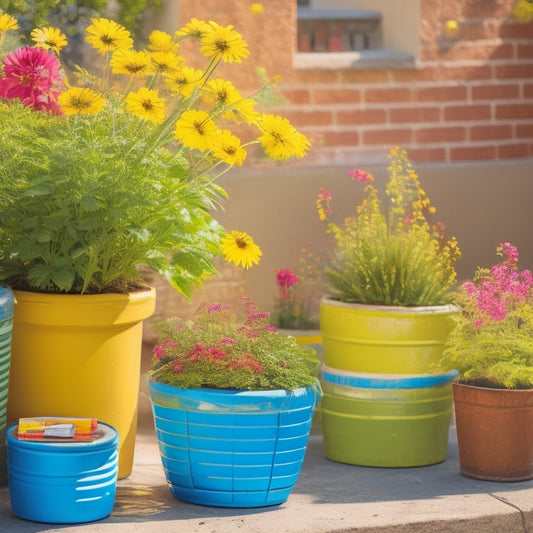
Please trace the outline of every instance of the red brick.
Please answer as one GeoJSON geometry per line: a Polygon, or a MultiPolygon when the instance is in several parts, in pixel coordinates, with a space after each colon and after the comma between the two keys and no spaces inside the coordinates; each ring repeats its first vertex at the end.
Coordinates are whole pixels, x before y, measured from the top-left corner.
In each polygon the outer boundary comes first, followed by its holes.
{"type": "Polygon", "coordinates": [[[515,64],[499,65],[495,65],[494,70],[494,75],[495,79],[514,79],[533,78],[533,64],[529,63],[525,63],[523,64],[515,64]]]}
{"type": "Polygon", "coordinates": [[[343,88],[339,89],[334,87],[327,89],[313,89],[312,94],[313,102],[317,104],[332,104],[355,103],[359,103],[361,100],[361,91],[358,89],[347,89],[343,88]]]}
{"type": "Polygon", "coordinates": [[[294,104],[310,104],[310,91],[307,89],[296,89],[286,88],[281,91],[283,97],[287,99],[289,103],[294,104]]]}
{"type": "Polygon", "coordinates": [[[485,99],[489,100],[502,99],[509,99],[518,98],[520,94],[520,88],[518,84],[506,84],[504,85],[487,85],[473,86],[471,89],[472,99],[485,99]]]}
{"type": "Polygon", "coordinates": [[[516,137],[519,138],[524,138],[533,139],[533,123],[529,123],[531,124],[518,124],[516,127],[516,137]]]}
{"type": "Polygon", "coordinates": [[[360,124],[380,124],[386,122],[387,115],[385,109],[366,109],[362,110],[344,110],[336,112],[336,120],[339,125],[360,124]]]}
{"type": "Polygon", "coordinates": [[[374,103],[404,102],[411,101],[411,90],[408,88],[396,88],[371,89],[365,90],[364,95],[365,102],[374,103]]]}
{"type": "Polygon", "coordinates": [[[431,66],[414,71],[409,70],[403,71],[399,70],[392,73],[394,81],[401,82],[432,81],[466,80],[485,79],[492,79],[492,67],[488,65],[469,65],[467,66],[455,66],[447,67],[439,66],[435,67],[431,66]]]}
{"type": "Polygon", "coordinates": [[[491,44],[487,43],[482,46],[472,41],[465,41],[441,53],[440,58],[447,61],[462,61],[466,60],[473,61],[502,60],[514,58],[514,47],[511,43],[503,44],[491,44]]]}
{"type": "Polygon", "coordinates": [[[340,73],[340,82],[345,84],[362,83],[387,83],[389,80],[388,74],[386,70],[342,70],[340,73]]]}
{"type": "Polygon", "coordinates": [[[533,104],[500,104],[496,106],[495,117],[497,120],[506,119],[533,119],[533,104]]]}
{"type": "Polygon", "coordinates": [[[414,98],[417,101],[427,102],[440,101],[465,100],[467,96],[467,91],[466,87],[457,85],[453,86],[416,88],[414,98]]]}
{"type": "Polygon", "coordinates": [[[363,144],[370,145],[382,144],[389,145],[404,145],[412,142],[413,138],[413,129],[390,129],[388,130],[379,130],[367,131],[362,134],[363,140],[363,144]]]}
{"type": "Polygon", "coordinates": [[[457,126],[455,127],[445,127],[423,128],[416,130],[415,135],[415,142],[420,143],[450,142],[462,141],[466,140],[466,127],[457,126]]]}
{"type": "Polygon", "coordinates": [[[485,140],[498,140],[509,139],[513,137],[513,127],[510,125],[484,125],[482,126],[474,126],[470,128],[470,140],[474,141],[485,140]]]}
{"type": "Polygon", "coordinates": [[[497,157],[497,151],[495,146],[482,146],[478,147],[458,147],[450,149],[450,161],[478,161],[496,159],[497,157]]]}
{"type": "Polygon", "coordinates": [[[409,150],[409,155],[410,159],[414,162],[437,162],[446,160],[446,150],[443,148],[415,148],[409,150]]]}
{"type": "Polygon", "coordinates": [[[524,84],[524,97],[527,98],[533,98],[533,83],[531,84],[524,84]]]}
{"type": "Polygon", "coordinates": [[[521,144],[502,145],[498,145],[498,157],[501,159],[508,159],[528,157],[529,153],[529,147],[527,143],[519,143],[521,144]]]}
{"type": "Polygon", "coordinates": [[[352,131],[323,131],[322,136],[324,146],[350,146],[359,144],[359,135],[357,131],[350,130],[352,131]]]}
{"type": "Polygon", "coordinates": [[[302,69],[300,70],[289,70],[283,77],[284,83],[302,84],[325,83],[333,84],[339,82],[339,76],[337,70],[308,70],[302,69]]]}
{"type": "Polygon", "coordinates": [[[305,111],[301,111],[292,109],[294,110],[289,110],[283,111],[283,116],[289,120],[295,127],[314,126],[330,126],[333,122],[332,111],[319,111],[315,110],[305,111]]]}
{"type": "Polygon", "coordinates": [[[515,23],[510,24],[502,24],[500,30],[499,34],[500,38],[505,39],[509,38],[514,39],[526,39],[530,40],[531,38],[532,24],[515,23]]]}
{"type": "Polygon", "coordinates": [[[462,105],[460,106],[449,106],[444,108],[444,119],[447,121],[459,121],[482,120],[487,120],[491,118],[491,107],[488,105],[462,105]]]}
{"type": "Polygon", "coordinates": [[[533,57],[533,44],[518,44],[517,53],[517,58],[520,59],[532,59],[533,57]]]}
{"type": "Polygon", "coordinates": [[[441,112],[439,108],[435,107],[411,107],[409,108],[398,108],[390,109],[389,112],[390,122],[393,123],[416,122],[436,122],[440,120],[441,116],[441,112]]]}

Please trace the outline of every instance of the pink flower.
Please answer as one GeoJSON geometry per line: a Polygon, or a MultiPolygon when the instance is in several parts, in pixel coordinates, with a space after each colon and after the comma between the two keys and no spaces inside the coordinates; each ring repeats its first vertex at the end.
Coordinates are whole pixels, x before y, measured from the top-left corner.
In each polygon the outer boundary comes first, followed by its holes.
{"type": "Polygon", "coordinates": [[[278,285],[288,287],[298,284],[298,276],[293,273],[290,269],[282,269],[276,268],[276,280],[278,285]]]}
{"type": "Polygon", "coordinates": [[[155,358],[156,357],[157,359],[161,359],[165,354],[164,348],[162,346],[158,345],[155,345],[152,351],[155,358]]]}
{"type": "Polygon", "coordinates": [[[279,296],[280,300],[288,300],[290,295],[289,291],[289,287],[297,285],[299,280],[298,276],[294,274],[291,270],[287,269],[282,269],[276,268],[276,281],[279,288],[279,296]]]}
{"type": "Polygon", "coordinates": [[[56,55],[41,48],[34,48],[25,46],[5,55],[3,59],[4,65],[4,78],[0,79],[0,97],[10,99],[20,99],[25,106],[34,108],[39,111],[50,111],[58,114],[62,114],[57,103],[57,98],[64,86],[60,73],[60,63],[56,55]]]}
{"type": "Polygon", "coordinates": [[[265,324],[265,329],[268,331],[272,332],[277,333],[278,329],[276,327],[269,324],[267,324],[266,326],[265,324]]]}
{"type": "Polygon", "coordinates": [[[498,248],[498,252],[501,256],[505,255],[508,261],[513,262],[517,262],[519,257],[518,253],[517,248],[508,242],[500,243],[498,248]]]}
{"type": "Polygon", "coordinates": [[[348,172],[348,175],[354,180],[356,180],[362,182],[366,184],[372,183],[374,180],[373,176],[362,170],[357,169],[353,169],[353,170],[348,172]]]}

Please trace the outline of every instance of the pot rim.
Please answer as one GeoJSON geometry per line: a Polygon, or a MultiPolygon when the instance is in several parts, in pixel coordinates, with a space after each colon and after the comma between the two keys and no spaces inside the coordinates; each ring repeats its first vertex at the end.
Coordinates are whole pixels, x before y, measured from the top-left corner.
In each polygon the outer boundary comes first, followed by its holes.
{"type": "Polygon", "coordinates": [[[460,381],[460,377],[458,377],[452,383],[454,387],[459,387],[484,391],[498,393],[533,393],[533,388],[521,389],[513,389],[490,387],[486,387],[468,384],[460,381]]]}
{"type": "Polygon", "coordinates": [[[382,312],[387,312],[395,314],[444,314],[455,313],[459,311],[459,308],[453,304],[447,304],[431,306],[415,306],[411,307],[403,306],[393,306],[368,304],[354,303],[350,303],[337,300],[330,296],[322,296],[321,302],[329,305],[357,310],[372,310],[382,312]]]}

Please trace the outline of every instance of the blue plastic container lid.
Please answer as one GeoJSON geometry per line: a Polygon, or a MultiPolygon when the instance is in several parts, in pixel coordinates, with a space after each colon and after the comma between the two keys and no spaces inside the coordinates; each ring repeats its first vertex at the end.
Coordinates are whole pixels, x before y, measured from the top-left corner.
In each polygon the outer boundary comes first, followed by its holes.
{"type": "Polygon", "coordinates": [[[336,384],[361,388],[376,389],[409,389],[426,388],[453,381],[459,374],[458,370],[453,370],[446,373],[422,374],[407,374],[409,375],[393,374],[359,373],[333,369],[324,365],[321,371],[321,376],[324,381],[336,384]]]}
{"type": "MultiPolygon", "coordinates": [[[[44,451],[77,452],[82,448],[90,448],[91,451],[103,448],[111,448],[118,445],[119,439],[118,432],[111,426],[102,422],[98,422],[97,428],[100,433],[94,440],[90,441],[59,440],[55,441],[20,440],[17,436],[18,423],[9,427],[6,435],[8,443],[16,447],[44,451]]],[[[37,418],[47,418],[45,417],[34,417],[37,418]]]]}
{"type": "Polygon", "coordinates": [[[15,299],[13,294],[11,290],[5,287],[0,286],[0,320],[5,320],[13,317],[14,311],[14,303],[15,299]]]}

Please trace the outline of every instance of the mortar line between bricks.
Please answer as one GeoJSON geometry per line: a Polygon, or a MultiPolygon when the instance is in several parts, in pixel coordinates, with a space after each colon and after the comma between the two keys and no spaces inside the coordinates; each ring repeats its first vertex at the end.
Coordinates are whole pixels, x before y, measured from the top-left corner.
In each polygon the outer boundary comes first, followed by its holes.
{"type": "Polygon", "coordinates": [[[519,511],[521,517],[523,528],[524,533],[529,533],[526,524],[525,516],[523,511],[516,505],[510,502],[503,497],[495,495],[496,494],[490,493],[488,494],[493,497],[499,501],[519,511]]]}

